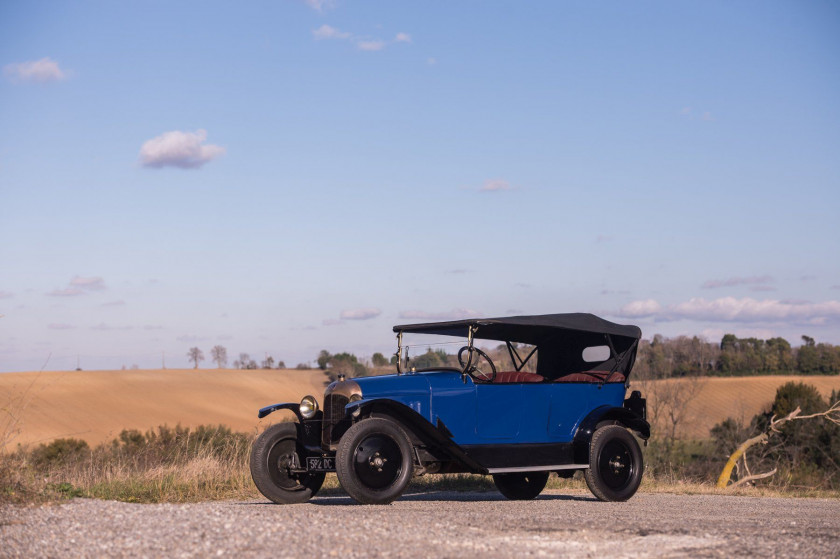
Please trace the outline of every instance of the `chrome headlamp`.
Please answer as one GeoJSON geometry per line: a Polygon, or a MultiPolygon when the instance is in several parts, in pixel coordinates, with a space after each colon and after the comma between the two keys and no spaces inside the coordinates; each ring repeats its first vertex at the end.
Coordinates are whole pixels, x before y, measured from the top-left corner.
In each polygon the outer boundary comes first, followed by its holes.
{"type": "Polygon", "coordinates": [[[313,419],[319,408],[316,398],[310,395],[306,395],[301,401],[300,406],[300,410],[301,416],[305,419],[313,419]]]}

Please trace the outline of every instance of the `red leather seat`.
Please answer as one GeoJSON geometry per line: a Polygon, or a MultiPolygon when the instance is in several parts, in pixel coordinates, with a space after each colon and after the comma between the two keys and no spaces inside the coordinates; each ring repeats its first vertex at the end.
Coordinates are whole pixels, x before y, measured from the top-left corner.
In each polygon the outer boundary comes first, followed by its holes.
{"type": "Polygon", "coordinates": [[[538,374],[521,371],[503,371],[497,373],[493,383],[534,383],[543,382],[544,377],[538,374]]]}
{"type": "MultiPolygon", "coordinates": [[[[587,382],[594,383],[603,382],[609,374],[609,371],[582,371],[584,372],[573,373],[562,376],[554,380],[554,382],[587,382]]],[[[624,382],[625,378],[623,374],[616,372],[610,378],[610,382],[624,382]]]]}

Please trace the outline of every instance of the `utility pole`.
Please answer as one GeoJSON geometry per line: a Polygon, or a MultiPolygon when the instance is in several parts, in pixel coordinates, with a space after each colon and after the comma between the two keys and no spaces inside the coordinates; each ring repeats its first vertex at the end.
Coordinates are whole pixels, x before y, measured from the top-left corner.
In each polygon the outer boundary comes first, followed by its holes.
{"type": "Polygon", "coordinates": [[[165,351],[162,351],[162,369],[164,370],[166,369],[165,360],[165,351]]]}

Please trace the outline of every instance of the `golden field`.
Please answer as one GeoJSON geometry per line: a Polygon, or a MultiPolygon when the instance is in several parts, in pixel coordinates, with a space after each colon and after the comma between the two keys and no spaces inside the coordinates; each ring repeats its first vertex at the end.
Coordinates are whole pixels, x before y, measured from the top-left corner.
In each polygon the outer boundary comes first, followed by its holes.
{"type": "MultiPolygon", "coordinates": [[[[4,373],[0,374],[0,430],[8,430],[9,421],[14,418],[17,425],[7,448],[20,444],[35,444],[63,437],[74,437],[95,444],[113,439],[124,429],[146,430],[164,424],[194,427],[203,424],[223,424],[236,431],[251,433],[290,415],[290,412],[279,412],[259,421],[256,416],[258,408],[277,402],[297,402],[306,394],[313,394],[321,401],[327,378],[321,370],[269,370],[188,369],[184,370],[140,370],[4,373]]],[[[747,421],[755,414],[767,409],[780,384],[793,380],[815,385],[826,399],[832,390],[840,390],[840,376],[764,376],[760,377],[709,377],[702,380],[696,397],[689,403],[687,418],[679,432],[684,438],[706,438],[711,427],[729,416],[747,421]]],[[[658,382],[680,383],[685,381],[670,380],[658,382]]],[[[642,389],[637,382],[630,389],[642,389]]]]}
{"type": "Polygon", "coordinates": [[[321,399],[327,378],[321,370],[300,370],[168,369],[164,370],[133,370],[0,373],[0,435],[13,415],[17,420],[15,432],[6,447],[45,442],[56,438],[73,437],[95,444],[113,439],[124,429],[146,430],[161,425],[197,426],[203,424],[223,424],[236,431],[253,432],[281,419],[292,412],[277,412],[262,420],[257,419],[258,408],[278,402],[298,402],[305,394],[312,394],[321,399]]]}

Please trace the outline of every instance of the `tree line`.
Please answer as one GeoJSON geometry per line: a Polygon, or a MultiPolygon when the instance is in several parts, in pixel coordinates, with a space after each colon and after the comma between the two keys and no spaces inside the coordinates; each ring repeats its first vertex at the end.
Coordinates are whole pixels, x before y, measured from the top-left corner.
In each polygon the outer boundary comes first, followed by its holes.
{"type": "MultiPolygon", "coordinates": [[[[285,369],[287,364],[282,360],[276,360],[271,355],[267,354],[263,360],[259,363],[247,353],[240,353],[237,359],[232,362],[232,367],[236,369],[285,369]]],[[[225,368],[228,363],[228,357],[227,350],[224,346],[216,345],[210,351],[211,361],[215,363],[218,368],[225,368]]],[[[197,347],[193,347],[188,350],[187,355],[189,360],[194,366],[197,369],[200,362],[206,360],[203,351],[197,347]]],[[[310,369],[309,365],[302,363],[296,366],[297,369],[310,369]]]]}
{"type": "Polygon", "coordinates": [[[724,376],[777,375],[794,374],[812,375],[816,374],[833,375],[840,374],[840,346],[824,343],[817,343],[812,337],[802,335],[802,346],[795,348],[785,338],[777,337],[765,340],[757,338],[739,338],[732,334],[725,334],[718,345],[696,336],[692,337],[682,336],[670,339],[657,334],[650,340],[641,340],[633,373],[642,378],[658,378],[681,377],[693,375],[724,376]]]}

